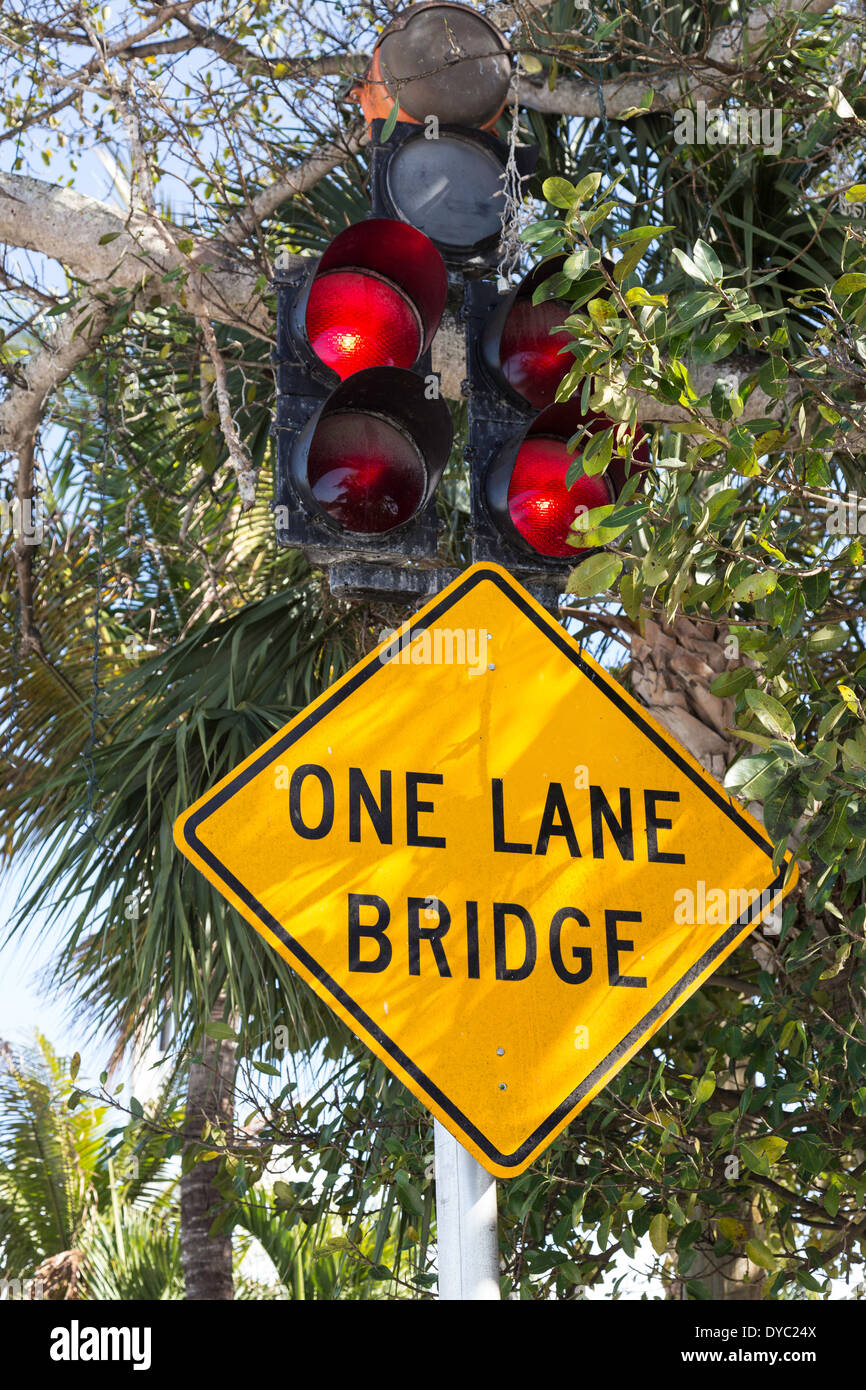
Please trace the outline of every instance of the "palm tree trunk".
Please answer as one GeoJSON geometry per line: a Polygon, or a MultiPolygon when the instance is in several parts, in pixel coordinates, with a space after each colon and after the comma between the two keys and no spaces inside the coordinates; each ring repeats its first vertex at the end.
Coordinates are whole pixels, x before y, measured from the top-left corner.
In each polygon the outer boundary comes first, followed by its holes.
{"type": "MultiPolygon", "coordinates": [[[[726,627],[709,621],[692,621],[680,615],[670,624],[661,625],[645,618],[642,633],[634,633],[631,646],[631,687],[636,697],[691,753],[712,776],[722,779],[738,748],[726,731],[734,725],[734,700],[713,695],[709,687],[719,674],[741,662],[726,648],[730,638],[726,627]]],[[[707,1251],[700,1251],[688,1277],[703,1282],[714,1300],[752,1301],[761,1299],[766,1272],[751,1262],[744,1254],[733,1252],[719,1259],[707,1251]]],[[[748,1238],[761,1235],[758,1214],[751,1202],[745,1199],[738,1214],[748,1238]]],[[[743,1081],[734,1068],[730,1076],[716,1078],[719,1088],[741,1090],[743,1081]]],[[[680,1281],[674,1281],[674,1298],[680,1291],[680,1281]]]]}
{"type": "MultiPolygon", "coordinates": [[[[223,1232],[210,1236],[210,1229],[224,1202],[214,1183],[219,1159],[194,1164],[181,1178],[181,1249],[186,1300],[229,1300],[233,1299],[232,1234],[223,1232]]],[[[201,1139],[204,1122],[209,1121],[227,1134],[233,1119],[233,1097],[236,1044],[230,1040],[216,1041],[205,1036],[201,1048],[202,1061],[193,1063],[190,1068],[184,1129],[184,1152],[201,1139]]],[[[211,1014],[213,1020],[223,1020],[223,1000],[218,1000],[211,1014]]]]}

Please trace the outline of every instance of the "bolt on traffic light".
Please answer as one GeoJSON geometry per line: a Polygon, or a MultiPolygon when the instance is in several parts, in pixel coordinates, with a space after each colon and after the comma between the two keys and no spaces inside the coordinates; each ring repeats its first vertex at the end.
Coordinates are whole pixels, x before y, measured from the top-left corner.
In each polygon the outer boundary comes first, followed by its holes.
{"type": "Polygon", "coordinates": [[[450,415],[430,371],[429,348],[446,303],[447,277],[442,258],[429,239],[415,228],[396,220],[373,219],[345,228],[301,277],[277,273],[278,318],[275,512],[279,541],[304,549],[316,560],[365,553],[377,558],[418,558],[436,553],[436,528],[432,510],[432,497],[449,456],[452,434],[450,415]]]}
{"type": "Polygon", "coordinates": [[[560,268],[554,259],[535,268],[514,291],[502,296],[491,282],[467,283],[465,304],[469,439],[467,457],[470,467],[470,527],[474,560],[493,560],[517,574],[565,582],[570,566],[594,551],[581,545],[575,522],[582,514],[617,501],[628,476],[649,466],[649,444],[638,428],[632,441],[630,460],[616,453],[603,475],[580,474],[568,487],[575,456],[614,421],[581,406],[579,394],[557,404],[555,391],[575,361],[566,349],[571,336],[563,324],[572,306],[551,298],[534,305],[534,292],[560,268]]]}

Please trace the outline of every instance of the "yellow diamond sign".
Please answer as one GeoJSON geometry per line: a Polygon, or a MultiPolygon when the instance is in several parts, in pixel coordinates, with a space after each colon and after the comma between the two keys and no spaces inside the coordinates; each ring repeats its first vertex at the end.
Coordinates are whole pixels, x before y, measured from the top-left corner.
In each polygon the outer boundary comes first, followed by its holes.
{"type": "Polygon", "coordinates": [[[182,815],[174,828],[177,846],[492,1174],[519,1174],[791,889],[796,866],[773,867],[773,847],[762,829],[503,569],[487,564],[472,567],[182,815]]]}

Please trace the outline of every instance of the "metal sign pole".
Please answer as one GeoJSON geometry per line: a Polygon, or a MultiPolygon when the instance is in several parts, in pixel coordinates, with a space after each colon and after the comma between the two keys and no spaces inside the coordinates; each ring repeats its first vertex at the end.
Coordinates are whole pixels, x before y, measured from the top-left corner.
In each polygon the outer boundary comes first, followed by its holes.
{"type": "Polygon", "coordinates": [[[438,1261],[438,1295],[440,1300],[487,1301],[500,1299],[496,1181],[458,1141],[434,1118],[434,1136],[438,1261]]]}

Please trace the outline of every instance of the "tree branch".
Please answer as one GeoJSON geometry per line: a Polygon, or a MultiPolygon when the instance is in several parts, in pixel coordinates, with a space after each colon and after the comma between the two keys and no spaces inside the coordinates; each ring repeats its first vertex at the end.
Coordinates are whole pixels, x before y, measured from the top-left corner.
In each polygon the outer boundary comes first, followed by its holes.
{"type": "Polygon", "coordinates": [[[364,127],[359,125],[347,134],[344,142],[327,146],[323,151],[304,160],[282,178],[253,197],[249,204],[232,219],[220,233],[219,242],[235,247],[247,240],[257,232],[261,223],[273,214],[281,204],[307,191],[347,159],[360,151],[366,141],[364,127]]]}
{"type": "Polygon", "coordinates": [[[786,0],[783,4],[758,10],[747,21],[722,27],[711,38],[704,55],[681,54],[679,68],[672,71],[654,69],[638,74],[629,72],[601,83],[602,103],[596,82],[567,77],[558,79],[552,91],[548,89],[546,76],[530,77],[524,73],[514,79],[519,85],[519,100],[524,107],[544,113],[579,117],[620,119],[629,108],[638,106],[649,87],[654,92],[648,111],[670,110],[682,105],[686,98],[709,100],[730,92],[732,78],[746,70],[767,37],[773,22],[786,17],[796,21],[807,15],[821,15],[831,8],[835,0],[786,0]]]}
{"type": "MultiPolygon", "coordinates": [[[[166,305],[178,301],[183,290],[176,281],[163,282],[161,277],[176,268],[172,256],[161,237],[144,214],[126,212],[99,200],[24,175],[0,173],[0,241],[56,259],[78,280],[123,289],[166,305]]],[[[245,329],[269,340],[272,336],[272,319],[256,286],[258,267],[238,256],[228,256],[221,242],[176,229],[178,237],[187,237],[195,243],[190,258],[202,275],[205,304],[212,318],[245,329]]]]}

